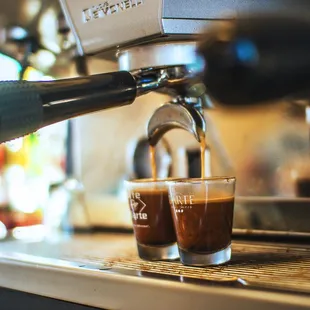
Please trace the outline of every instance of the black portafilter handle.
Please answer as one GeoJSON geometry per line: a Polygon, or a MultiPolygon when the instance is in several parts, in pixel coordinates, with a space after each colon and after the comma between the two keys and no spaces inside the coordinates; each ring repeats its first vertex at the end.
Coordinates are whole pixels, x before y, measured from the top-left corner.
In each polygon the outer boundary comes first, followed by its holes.
{"type": "Polygon", "coordinates": [[[289,96],[310,91],[310,21],[301,17],[271,16],[265,16],[259,15],[242,18],[221,23],[207,32],[199,48],[199,52],[204,60],[205,68],[203,78],[208,94],[221,104],[233,106],[246,105],[277,100],[289,96]]]}
{"type": "Polygon", "coordinates": [[[137,94],[137,84],[135,78],[128,72],[114,72],[109,73],[63,80],[34,82],[22,81],[10,81],[0,82],[0,143],[20,137],[37,130],[45,126],[84,114],[114,107],[118,107],[132,103],[135,99],[137,94]]]}

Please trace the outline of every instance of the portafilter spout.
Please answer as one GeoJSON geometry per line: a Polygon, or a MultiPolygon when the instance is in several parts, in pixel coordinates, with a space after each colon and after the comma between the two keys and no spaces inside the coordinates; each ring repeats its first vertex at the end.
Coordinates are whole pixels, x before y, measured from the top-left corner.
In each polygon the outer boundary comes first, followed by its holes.
{"type": "Polygon", "coordinates": [[[177,98],[177,99],[169,103],[163,105],[157,109],[155,111],[151,117],[148,124],[147,130],[149,142],[151,146],[155,146],[165,133],[173,129],[178,128],[186,130],[194,136],[198,142],[201,142],[201,139],[204,139],[206,130],[206,123],[201,111],[200,111],[190,103],[186,102],[184,98],[177,98]]]}

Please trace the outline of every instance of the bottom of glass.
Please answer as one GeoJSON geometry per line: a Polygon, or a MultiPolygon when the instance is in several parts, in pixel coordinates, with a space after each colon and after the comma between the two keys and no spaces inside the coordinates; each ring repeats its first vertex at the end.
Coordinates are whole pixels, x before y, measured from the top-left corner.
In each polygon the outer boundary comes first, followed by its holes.
{"type": "Polygon", "coordinates": [[[170,244],[166,246],[156,246],[158,247],[138,244],[137,245],[139,257],[142,259],[151,261],[166,260],[175,260],[179,258],[179,253],[178,248],[176,243],[172,244],[170,244]]]}
{"type": "Polygon", "coordinates": [[[228,247],[217,252],[209,254],[201,254],[193,253],[180,249],[179,248],[180,259],[182,263],[182,264],[192,266],[203,266],[218,265],[223,264],[227,262],[231,259],[231,245],[228,246],[228,247]]]}

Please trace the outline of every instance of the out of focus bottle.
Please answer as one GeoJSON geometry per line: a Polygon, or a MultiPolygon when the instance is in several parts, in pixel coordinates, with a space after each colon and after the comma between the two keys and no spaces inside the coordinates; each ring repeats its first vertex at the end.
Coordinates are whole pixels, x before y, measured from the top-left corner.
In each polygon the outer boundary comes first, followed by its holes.
{"type": "MultiPolygon", "coordinates": [[[[13,235],[22,238],[27,235],[27,230],[22,228],[32,228],[38,225],[42,225],[43,217],[43,208],[47,193],[47,186],[42,178],[44,161],[44,153],[40,146],[39,138],[37,134],[32,134],[25,137],[9,142],[5,144],[5,158],[6,158],[3,176],[9,204],[11,216],[13,235]]],[[[34,229],[40,229],[39,226],[34,229]]]]}
{"type": "Polygon", "coordinates": [[[7,195],[7,192],[6,187],[1,173],[0,178],[0,240],[4,239],[8,236],[8,232],[12,230],[14,228],[14,224],[12,214],[7,195]]]}

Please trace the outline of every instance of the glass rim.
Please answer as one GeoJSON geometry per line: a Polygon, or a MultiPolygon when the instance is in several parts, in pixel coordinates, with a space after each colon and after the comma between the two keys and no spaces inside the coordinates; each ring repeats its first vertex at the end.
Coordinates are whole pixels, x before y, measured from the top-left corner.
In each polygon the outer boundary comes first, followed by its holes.
{"type": "Polygon", "coordinates": [[[137,179],[129,180],[125,180],[125,183],[141,184],[152,183],[172,182],[175,181],[184,179],[186,178],[176,178],[170,177],[172,178],[160,178],[156,179],[150,178],[137,179]]]}
{"type": "Polygon", "coordinates": [[[236,181],[236,177],[232,176],[217,176],[213,177],[195,178],[185,178],[168,181],[169,183],[176,184],[194,184],[208,182],[213,183],[211,182],[222,181],[228,181],[226,182],[234,181],[234,182],[236,181]]]}

